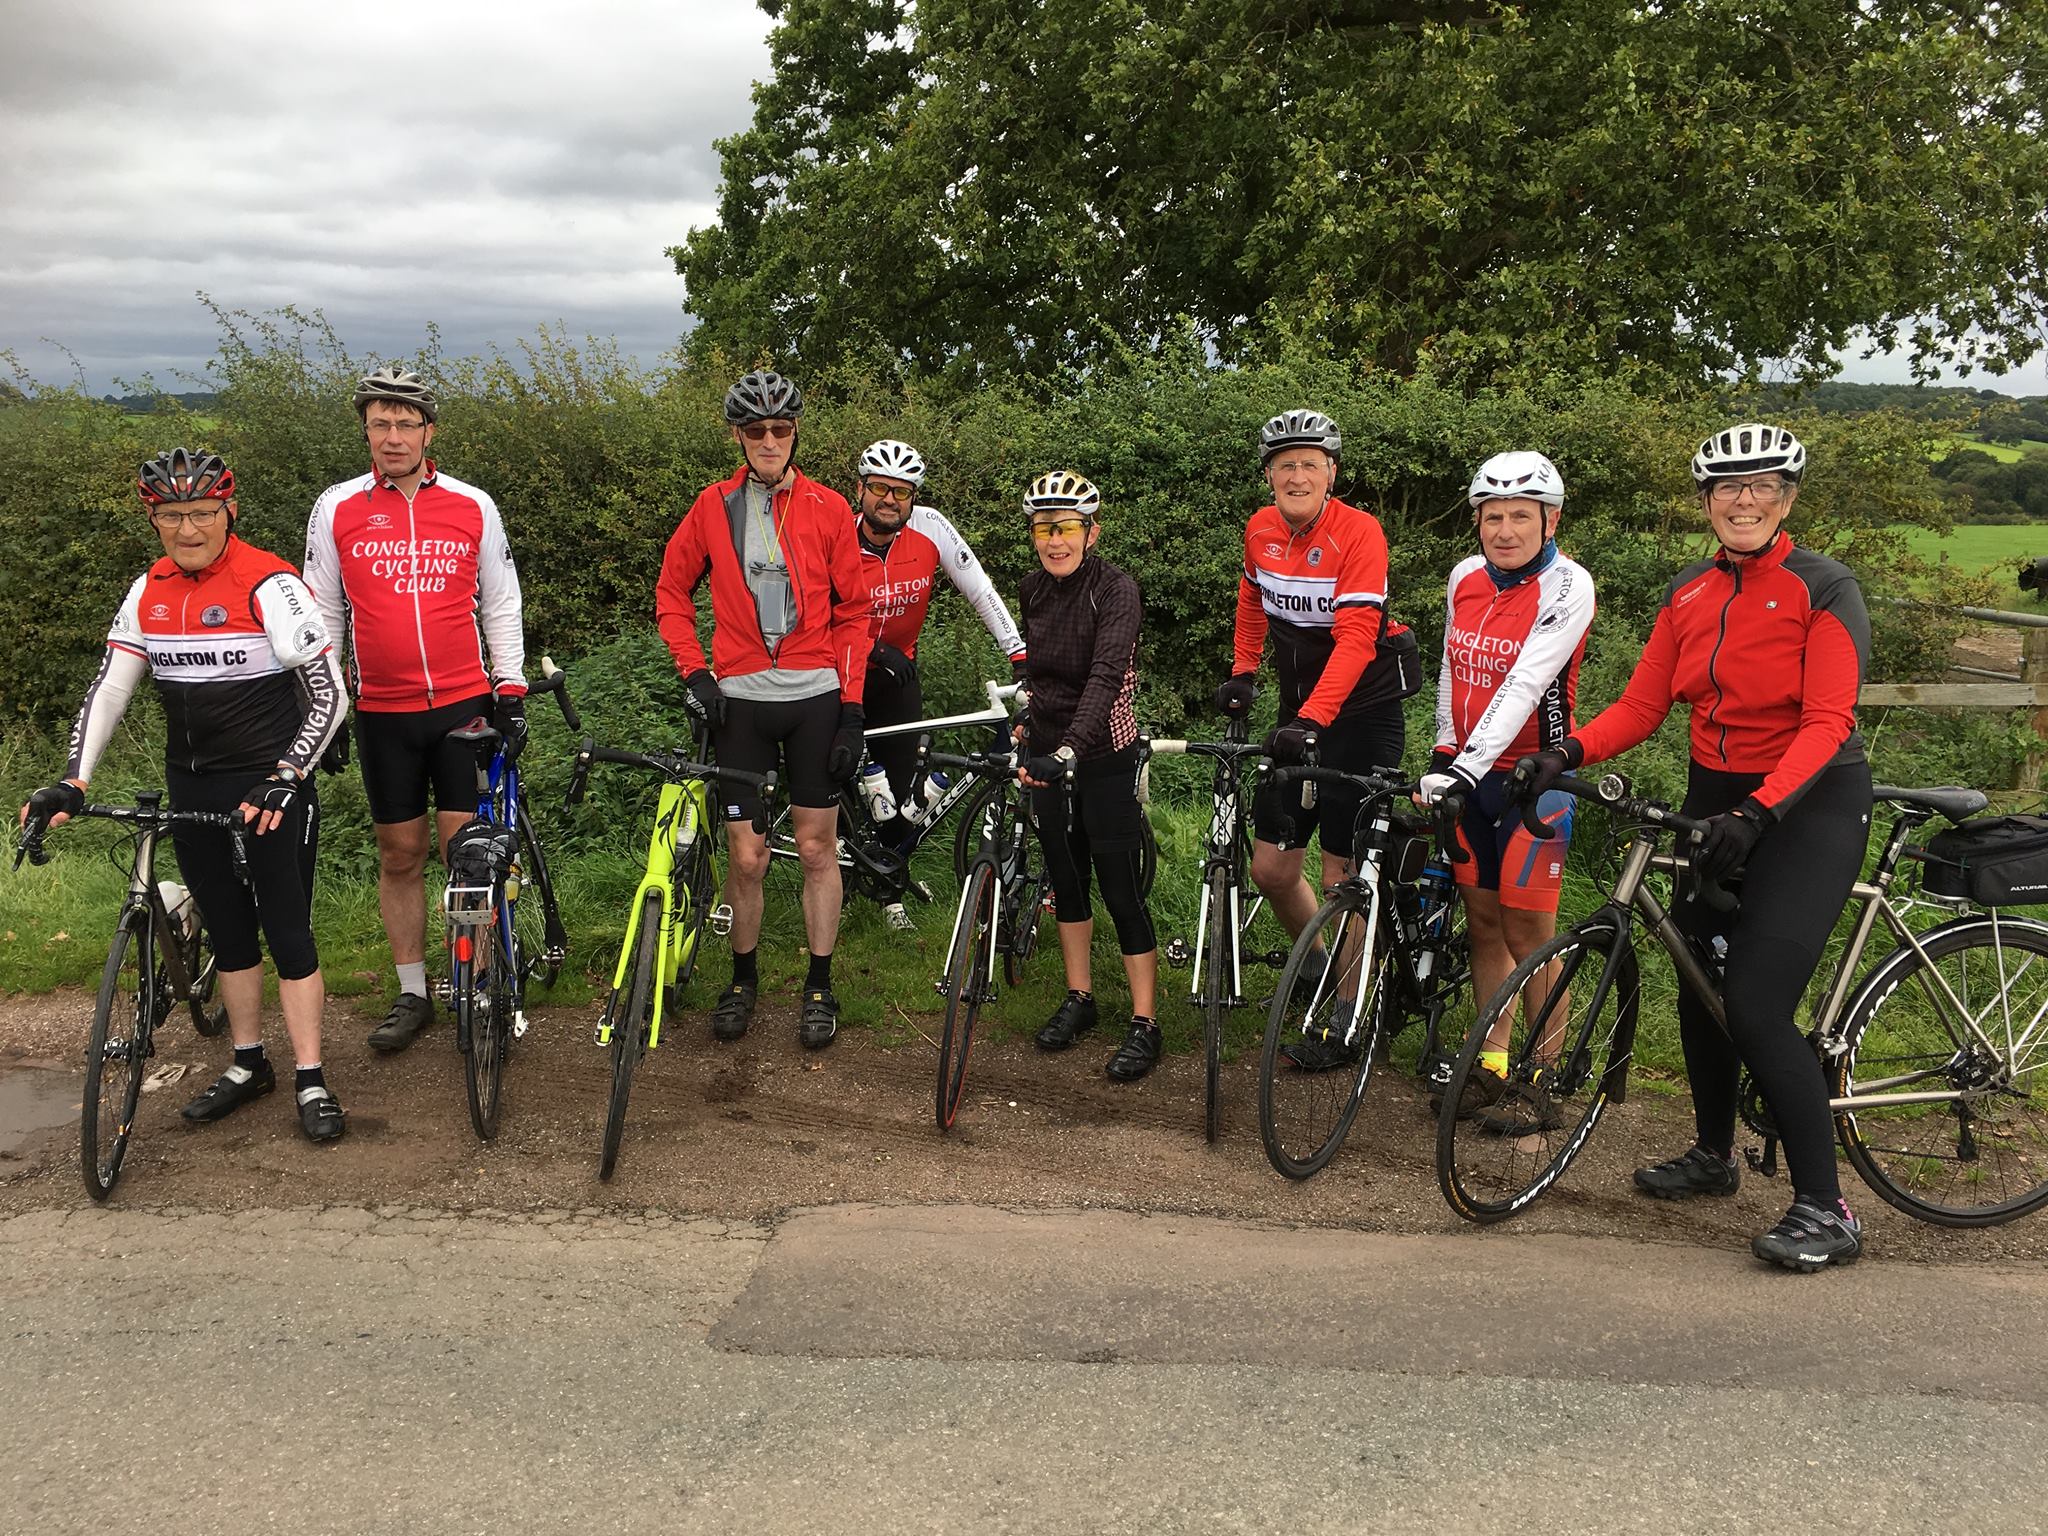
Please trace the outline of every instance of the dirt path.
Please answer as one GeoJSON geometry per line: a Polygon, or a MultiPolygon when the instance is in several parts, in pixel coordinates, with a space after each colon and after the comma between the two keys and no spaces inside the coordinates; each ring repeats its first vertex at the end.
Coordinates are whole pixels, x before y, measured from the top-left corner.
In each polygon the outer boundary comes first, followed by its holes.
{"type": "MultiPolygon", "coordinates": [[[[750,1219],[837,1201],[969,1203],[1013,1208],[1086,1207],[1182,1212],[1395,1232],[1467,1232],[1436,1191],[1432,1116],[1417,1085],[1396,1072],[1377,1073],[1345,1151],[1320,1177],[1295,1185],[1272,1172],[1257,1139],[1254,1058],[1227,1067],[1225,1137],[1213,1148],[1202,1140],[1200,1060],[1176,1055],[1140,1085],[1115,1086],[1100,1074],[1107,1038],[1055,1057],[1003,1040],[977,1046],[968,1101],[951,1136],[937,1134],[930,1115],[934,1053],[922,1043],[889,1048],[857,1029],[819,1055],[799,1050],[787,1000],[765,999],[752,1034],[735,1046],[714,1045],[697,1011],[678,1019],[637,1079],[617,1176],[601,1185],[594,1170],[609,1076],[606,1056],[591,1043],[597,1008],[542,1010],[508,1069],[502,1136],[481,1146],[469,1128],[452,1032],[443,1022],[404,1056],[375,1058],[363,1042],[374,1016],[343,1003],[333,1006],[326,1067],[351,1117],[347,1139],[321,1150],[302,1142],[285,1092],[210,1127],[187,1126],[176,1110],[226,1062],[226,1041],[200,1041],[181,1023],[159,1044],[160,1060],[192,1064],[188,1078],[146,1098],[116,1203],[221,1210],[289,1205],[426,1206],[459,1210],[654,1209],[750,1219]]],[[[1682,1148],[1691,1129],[1685,1101],[1640,1094],[1614,1111],[1561,1188],[1507,1227],[1469,1232],[1475,1242],[1502,1243],[1527,1230],[1739,1247],[1784,1210],[1786,1184],[1748,1178],[1736,1199],[1671,1207],[1632,1196],[1627,1173],[1637,1162],[1682,1148]]],[[[74,1058],[91,1010],[83,993],[0,999],[0,1212],[86,1203],[76,1169],[74,1058]]],[[[2048,1224],[2038,1219],[1977,1234],[1928,1228],[1879,1204],[1845,1171],[1844,1184],[1869,1229],[1872,1255],[1937,1263],[2048,1258],[2048,1224]]]]}

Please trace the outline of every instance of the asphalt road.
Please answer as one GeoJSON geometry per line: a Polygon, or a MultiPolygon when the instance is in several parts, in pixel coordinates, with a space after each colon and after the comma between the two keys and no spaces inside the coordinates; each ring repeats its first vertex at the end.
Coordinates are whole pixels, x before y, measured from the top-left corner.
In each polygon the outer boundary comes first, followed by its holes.
{"type": "Polygon", "coordinates": [[[1737,1252],[1525,1234],[1395,1236],[1099,1211],[1018,1212],[963,1206],[829,1207],[766,1224],[587,1211],[514,1216],[339,1208],[242,1213],[68,1209],[0,1219],[0,1532],[858,1532],[1652,1532],[2041,1530],[2035,1475],[2048,1425],[2048,1277],[2037,1268],[1874,1264],[1811,1278],[1763,1272],[1737,1252]]]}

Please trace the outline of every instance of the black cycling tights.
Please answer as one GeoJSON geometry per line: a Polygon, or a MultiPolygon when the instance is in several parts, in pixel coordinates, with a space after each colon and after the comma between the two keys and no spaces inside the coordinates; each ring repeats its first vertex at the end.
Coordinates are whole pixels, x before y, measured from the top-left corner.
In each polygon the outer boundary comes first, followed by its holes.
{"type": "Polygon", "coordinates": [[[1079,765],[1072,793],[1060,788],[1033,790],[1033,806],[1047,876],[1054,890],[1056,918],[1064,924],[1090,921],[1093,914],[1089,875],[1091,867],[1117,932],[1120,951],[1126,956],[1150,953],[1158,944],[1140,884],[1144,814],[1136,793],[1138,758],[1136,746],[1079,765]]]}
{"type": "MultiPolygon", "coordinates": [[[[192,893],[212,937],[220,972],[236,972],[260,965],[259,927],[280,980],[299,980],[320,968],[310,913],[319,824],[319,802],[314,782],[307,780],[281,824],[270,833],[246,836],[249,880],[246,885],[234,869],[229,834],[224,830],[178,827],[172,833],[181,878],[192,893]]],[[[233,811],[261,779],[242,774],[171,778],[171,801],[181,811],[233,811]]]]}
{"type": "MultiPolygon", "coordinates": [[[[1775,1120],[1794,1191],[1830,1208],[1840,1197],[1832,1119],[1823,1071],[1796,1020],[1796,1010],[1863,865],[1873,801],[1868,764],[1849,763],[1827,768],[1777,824],[1762,835],[1740,879],[1740,912],[1726,915],[1693,900],[1680,900],[1674,917],[1682,930],[1705,941],[1726,934],[1726,1034],[1688,991],[1680,990],[1681,1035],[1701,1146],[1725,1155],[1733,1150],[1740,1068],[1746,1064],[1775,1120]]],[[[1721,772],[1692,764],[1684,814],[1701,818],[1727,811],[1755,790],[1764,776],[1721,772]]]]}

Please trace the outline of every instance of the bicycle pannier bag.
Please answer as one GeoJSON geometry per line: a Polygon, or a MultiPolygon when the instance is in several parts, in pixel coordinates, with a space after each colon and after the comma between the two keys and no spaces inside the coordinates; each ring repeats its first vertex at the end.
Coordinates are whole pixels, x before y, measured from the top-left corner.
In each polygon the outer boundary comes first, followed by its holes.
{"type": "Polygon", "coordinates": [[[1923,886],[1929,894],[1964,898],[1981,906],[2048,904],[2048,816],[2014,815],[1970,820],[1935,835],[1927,841],[1923,886]]]}

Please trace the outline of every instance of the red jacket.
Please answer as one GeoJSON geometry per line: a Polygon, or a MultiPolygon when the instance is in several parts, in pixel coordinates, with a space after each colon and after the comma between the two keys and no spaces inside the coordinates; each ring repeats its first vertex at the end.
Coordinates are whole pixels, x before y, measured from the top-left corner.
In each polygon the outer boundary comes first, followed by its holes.
{"type": "Polygon", "coordinates": [[[666,546],[656,594],[656,622],[684,677],[708,665],[696,628],[695,591],[708,575],[714,638],[709,667],[719,678],[740,676],[776,667],[789,670],[834,669],[844,703],[859,704],[862,698],[873,606],[869,576],[860,553],[853,516],[845,498],[796,471],[790,487],[773,495],[771,507],[798,610],[796,624],[771,657],[763,636],[752,593],[739,561],[737,533],[746,515],[744,485],[748,470],[743,466],[728,479],[702,490],[666,546]]]}
{"type": "Polygon", "coordinates": [[[1682,570],[1670,586],[1639,664],[1620,699],[1575,735],[1588,762],[1611,757],[1650,737],[1677,701],[1690,705],[1691,758],[1708,769],[1766,776],[1754,798],[1768,809],[1782,812],[1826,767],[1864,759],[1853,713],[1869,648],[1869,620],[1855,576],[1839,562],[1799,548],[1782,531],[1768,550],[1733,562],[1724,554],[1682,570]]]}

